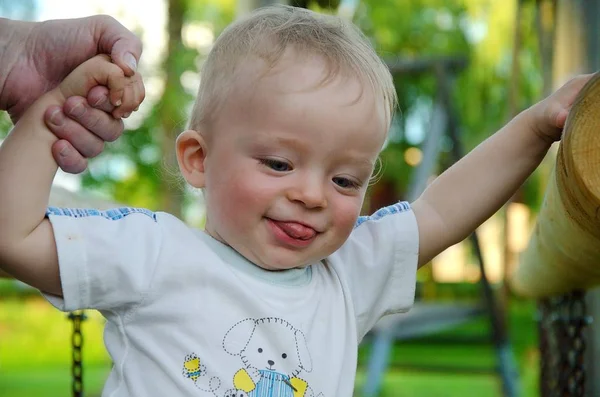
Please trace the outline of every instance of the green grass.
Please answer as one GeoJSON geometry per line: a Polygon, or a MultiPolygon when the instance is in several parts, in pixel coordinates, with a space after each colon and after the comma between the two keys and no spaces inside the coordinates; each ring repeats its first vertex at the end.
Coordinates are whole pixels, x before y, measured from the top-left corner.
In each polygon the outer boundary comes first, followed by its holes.
{"type": "MultiPolygon", "coordinates": [[[[24,299],[14,296],[0,300],[0,395],[4,397],[65,397],[71,394],[71,324],[64,313],[60,313],[36,295],[24,299]]],[[[396,397],[411,396],[432,397],[436,396],[455,397],[468,395],[501,396],[499,379],[491,373],[472,374],[466,373],[431,372],[423,370],[421,366],[453,366],[465,368],[493,368],[495,362],[494,351],[489,344],[444,344],[432,339],[424,339],[398,345],[392,351],[391,369],[384,379],[381,397],[396,397]]],[[[511,339],[520,372],[521,397],[537,396],[537,356],[535,324],[533,320],[533,302],[516,302],[511,305],[509,322],[511,339]]],[[[85,396],[98,397],[111,365],[103,346],[102,337],[103,320],[98,313],[88,312],[89,319],[84,322],[84,376],[85,396]]],[[[475,339],[488,334],[489,328],[485,319],[465,325],[443,334],[446,337],[458,336],[475,339]]],[[[357,376],[357,396],[364,381],[366,360],[369,352],[369,345],[364,343],[359,352],[359,370],[357,376]]]]}
{"type": "MultiPolygon", "coordinates": [[[[26,397],[33,396],[56,397],[65,397],[71,395],[71,389],[70,366],[57,364],[50,367],[35,367],[26,370],[22,368],[3,368],[0,372],[0,395],[7,397],[26,397]]],[[[96,366],[86,365],[84,375],[84,385],[85,395],[89,397],[94,396],[99,396],[108,370],[106,366],[96,366]]]]}
{"type": "MultiPolygon", "coordinates": [[[[498,383],[494,376],[450,374],[424,373],[414,372],[397,372],[393,371],[388,374],[384,380],[380,397],[412,397],[417,396],[421,397],[458,396],[484,396],[488,397],[501,396],[498,383]]],[[[359,395],[360,388],[364,380],[364,374],[359,372],[357,379],[357,395],[359,395]]]]}
{"type": "MultiPolygon", "coordinates": [[[[488,320],[483,318],[427,338],[423,338],[396,344],[390,356],[390,368],[383,382],[381,397],[397,397],[418,395],[422,397],[484,396],[489,397],[502,396],[499,378],[494,371],[496,362],[495,349],[483,339],[491,334],[488,320]],[[447,343],[454,338],[460,338],[464,343],[447,343]],[[448,370],[431,370],[434,367],[448,370]],[[482,373],[473,373],[473,369],[482,373]]],[[[532,318],[535,308],[533,302],[523,301],[515,301],[511,304],[508,322],[511,344],[519,374],[519,392],[522,397],[538,396],[538,357],[536,324],[532,318]]],[[[357,376],[357,396],[364,382],[367,360],[370,350],[370,345],[366,343],[359,348],[359,370],[357,376]]]]}
{"type": "MultiPolygon", "coordinates": [[[[31,397],[35,396],[54,397],[64,397],[70,395],[71,385],[71,339],[72,327],[65,314],[55,309],[38,296],[29,296],[25,299],[13,297],[0,300],[0,396],[5,397],[31,397]]],[[[87,396],[99,396],[102,386],[110,368],[110,360],[103,346],[102,335],[103,320],[97,312],[89,312],[87,320],[83,323],[84,343],[83,355],[84,359],[84,384],[87,396]]]]}

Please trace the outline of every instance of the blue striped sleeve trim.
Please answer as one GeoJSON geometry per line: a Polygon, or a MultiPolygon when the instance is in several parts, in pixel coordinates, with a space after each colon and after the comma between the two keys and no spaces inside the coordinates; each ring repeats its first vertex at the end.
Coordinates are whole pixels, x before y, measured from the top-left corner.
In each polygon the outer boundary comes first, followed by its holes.
{"type": "Polygon", "coordinates": [[[407,201],[404,201],[382,208],[378,210],[373,214],[369,216],[361,216],[356,220],[355,228],[359,226],[363,223],[367,221],[375,221],[383,218],[386,216],[408,211],[410,210],[410,205],[407,201]]]}
{"type": "Polygon", "coordinates": [[[64,208],[55,207],[47,207],[46,216],[65,216],[79,218],[98,216],[110,220],[117,220],[122,219],[129,215],[138,213],[143,214],[151,218],[156,222],[157,221],[156,214],[148,209],[128,207],[121,207],[102,211],[95,209],[64,208]]]}

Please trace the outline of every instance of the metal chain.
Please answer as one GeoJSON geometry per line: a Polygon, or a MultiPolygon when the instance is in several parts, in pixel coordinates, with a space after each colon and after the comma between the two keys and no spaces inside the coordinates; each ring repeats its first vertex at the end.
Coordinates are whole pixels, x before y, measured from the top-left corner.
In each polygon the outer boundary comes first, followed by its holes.
{"type": "Polygon", "coordinates": [[[552,342],[552,336],[551,332],[548,332],[549,324],[548,326],[551,310],[551,306],[547,300],[539,301],[538,312],[538,325],[540,353],[540,370],[539,387],[541,396],[553,397],[551,390],[555,389],[552,381],[556,379],[554,372],[554,366],[551,360],[552,342]]]}
{"type": "Polygon", "coordinates": [[[591,322],[591,318],[587,316],[586,310],[585,295],[582,291],[577,291],[570,294],[567,304],[567,320],[565,332],[566,336],[565,344],[568,344],[568,358],[569,372],[568,383],[566,387],[571,396],[584,396],[585,392],[585,371],[584,364],[585,358],[584,356],[586,344],[584,332],[587,325],[591,322]]]}
{"type": "Polygon", "coordinates": [[[83,397],[83,375],[82,356],[83,336],[81,330],[81,324],[86,318],[86,317],[83,311],[77,311],[75,312],[71,312],[68,317],[73,322],[72,345],[72,389],[73,397],[83,397]]]}
{"type": "Polygon", "coordinates": [[[577,291],[558,297],[549,298],[541,301],[538,308],[539,319],[541,372],[540,377],[540,394],[545,397],[585,397],[585,379],[584,356],[586,346],[584,332],[587,325],[591,323],[591,318],[586,314],[585,294],[581,291],[577,291]]]}

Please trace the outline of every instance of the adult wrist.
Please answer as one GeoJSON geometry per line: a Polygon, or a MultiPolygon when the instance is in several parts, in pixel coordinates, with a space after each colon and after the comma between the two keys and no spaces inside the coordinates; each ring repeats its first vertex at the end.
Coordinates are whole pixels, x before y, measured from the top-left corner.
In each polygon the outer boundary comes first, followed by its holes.
{"type": "Polygon", "coordinates": [[[34,22],[18,21],[5,18],[0,18],[0,110],[8,110],[11,100],[5,91],[5,85],[11,72],[17,63],[24,50],[27,38],[34,25],[34,22]]]}

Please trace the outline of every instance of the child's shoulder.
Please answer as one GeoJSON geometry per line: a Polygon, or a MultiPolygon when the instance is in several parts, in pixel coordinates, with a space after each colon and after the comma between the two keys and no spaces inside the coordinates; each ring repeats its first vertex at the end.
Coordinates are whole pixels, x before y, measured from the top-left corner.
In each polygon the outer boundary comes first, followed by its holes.
{"type": "Polygon", "coordinates": [[[410,212],[412,211],[411,207],[409,203],[405,201],[401,201],[391,205],[381,208],[376,211],[371,215],[365,216],[360,216],[357,220],[355,225],[355,229],[361,225],[366,222],[377,222],[388,216],[397,214],[410,212]]]}
{"type": "Polygon", "coordinates": [[[46,215],[55,227],[60,226],[67,228],[75,227],[82,230],[91,230],[90,234],[103,234],[108,233],[114,238],[120,238],[126,236],[131,237],[154,234],[162,235],[169,238],[180,238],[186,235],[195,235],[195,229],[190,226],[176,216],[165,212],[155,211],[146,208],[130,207],[124,206],[105,209],[87,208],[77,208],[52,206],[47,208],[46,215]]]}
{"type": "Polygon", "coordinates": [[[379,258],[384,259],[393,255],[398,250],[414,251],[418,245],[418,229],[415,215],[408,202],[398,202],[392,205],[381,208],[370,215],[359,217],[350,235],[346,241],[331,257],[342,258],[344,263],[353,262],[362,262],[367,258],[379,258]]]}

